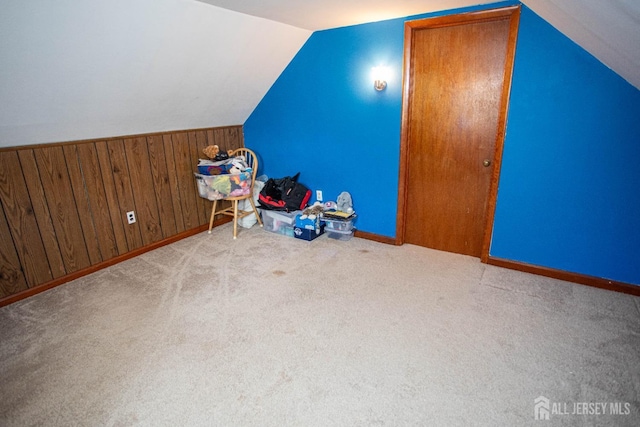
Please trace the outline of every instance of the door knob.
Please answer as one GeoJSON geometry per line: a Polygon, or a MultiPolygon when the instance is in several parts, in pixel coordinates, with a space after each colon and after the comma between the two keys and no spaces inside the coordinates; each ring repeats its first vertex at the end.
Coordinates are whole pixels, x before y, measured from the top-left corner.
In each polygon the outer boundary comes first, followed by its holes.
{"type": "Polygon", "coordinates": [[[489,167],[491,165],[491,161],[489,159],[485,159],[483,162],[483,166],[485,167],[489,167]]]}

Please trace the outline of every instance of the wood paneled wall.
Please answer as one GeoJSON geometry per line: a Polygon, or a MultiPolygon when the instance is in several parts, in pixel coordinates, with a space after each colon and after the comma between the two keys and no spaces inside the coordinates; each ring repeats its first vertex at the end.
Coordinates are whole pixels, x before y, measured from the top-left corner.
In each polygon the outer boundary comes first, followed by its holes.
{"type": "Polygon", "coordinates": [[[223,151],[244,146],[241,126],[180,131],[75,142],[0,149],[0,304],[10,296],[74,274],[110,260],[207,224],[212,203],[198,197],[194,174],[203,147],[216,143],[223,151]],[[135,211],[137,223],[128,225],[125,216],[127,211],[135,211]]]}

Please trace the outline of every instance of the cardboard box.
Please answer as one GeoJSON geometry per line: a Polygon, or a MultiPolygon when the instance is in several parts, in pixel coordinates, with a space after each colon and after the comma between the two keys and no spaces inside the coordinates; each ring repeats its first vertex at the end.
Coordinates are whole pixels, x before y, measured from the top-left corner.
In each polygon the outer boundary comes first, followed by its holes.
{"type": "Polygon", "coordinates": [[[303,229],[307,229],[314,230],[319,228],[320,224],[320,218],[314,215],[312,220],[308,215],[305,215],[300,214],[296,216],[295,223],[295,227],[303,229]]]}

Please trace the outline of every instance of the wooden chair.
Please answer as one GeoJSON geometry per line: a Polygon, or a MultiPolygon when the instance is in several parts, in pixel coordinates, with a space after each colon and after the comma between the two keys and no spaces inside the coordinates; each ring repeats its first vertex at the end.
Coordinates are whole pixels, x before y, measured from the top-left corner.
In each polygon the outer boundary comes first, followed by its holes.
{"type": "Polygon", "coordinates": [[[235,197],[229,196],[221,200],[231,201],[231,206],[230,206],[219,211],[216,211],[218,200],[214,200],[209,225],[209,229],[208,233],[210,234],[212,229],[215,215],[219,214],[231,216],[233,217],[233,239],[237,238],[238,219],[255,213],[257,220],[261,227],[264,226],[255,205],[253,192],[255,180],[258,169],[258,158],[252,150],[245,148],[238,148],[231,153],[231,156],[244,156],[248,166],[252,168],[251,183],[251,189],[249,194],[235,197]],[[253,211],[238,211],[238,202],[247,199],[250,201],[253,211]]]}

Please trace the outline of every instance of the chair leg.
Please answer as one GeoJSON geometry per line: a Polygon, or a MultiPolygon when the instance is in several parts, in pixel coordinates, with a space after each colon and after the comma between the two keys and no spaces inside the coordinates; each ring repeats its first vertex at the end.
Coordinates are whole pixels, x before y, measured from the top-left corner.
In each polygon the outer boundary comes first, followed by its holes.
{"type": "Polygon", "coordinates": [[[217,200],[214,200],[210,218],[208,234],[211,234],[211,232],[213,225],[215,214],[216,210],[217,200]]]}
{"type": "Polygon", "coordinates": [[[233,239],[236,239],[237,237],[238,214],[238,201],[234,199],[233,203],[234,207],[233,230],[233,239]]]}
{"type": "Polygon", "coordinates": [[[249,200],[253,209],[253,211],[260,226],[261,227],[263,227],[263,224],[259,214],[256,208],[253,198],[249,198],[249,200]]]}

